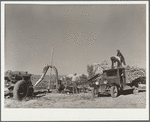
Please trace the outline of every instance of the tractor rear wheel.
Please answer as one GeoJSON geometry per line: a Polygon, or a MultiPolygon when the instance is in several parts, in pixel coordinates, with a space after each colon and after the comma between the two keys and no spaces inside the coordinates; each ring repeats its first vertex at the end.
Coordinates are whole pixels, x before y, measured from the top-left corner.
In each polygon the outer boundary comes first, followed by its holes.
{"type": "Polygon", "coordinates": [[[118,90],[117,86],[113,85],[115,86],[111,86],[110,93],[113,98],[116,98],[118,95],[118,90]]]}
{"type": "Polygon", "coordinates": [[[21,80],[17,82],[14,87],[13,93],[14,99],[18,100],[22,100],[27,97],[29,89],[29,88],[25,80],[21,80]]]}

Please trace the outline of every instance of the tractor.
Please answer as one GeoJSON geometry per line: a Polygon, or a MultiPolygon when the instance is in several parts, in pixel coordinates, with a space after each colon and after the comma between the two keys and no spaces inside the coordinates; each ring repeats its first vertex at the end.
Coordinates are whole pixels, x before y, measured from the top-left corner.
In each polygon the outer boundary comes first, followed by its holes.
{"type": "Polygon", "coordinates": [[[55,80],[56,82],[56,91],[58,92],[60,85],[58,83],[58,72],[56,68],[56,67],[49,65],[48,65],[43,68],[43,70],[42,75],[38,81],[36,82],[34,86],[32,85],[31,78],[32,74],[28,74],[28,72],[18,71],[14,71],[8,70],[5,74],[5,96],[9,95],[13,94],[11,95],[15,98],[13,99],[19,100],[23,100],[24,98],[32,96],[34,92],[34,88],[39,84],[41,83],[41,82],[44,78],[49,68],[53,68],[55,72],[56,76],[55,80]]]}
{"type": "Polygon", "coordinates": [[[5,92],[6,92],[8,93],[4,95],[11,94],[13,93],[13,97],[18,100],[22,100],[24,98],[28,96],[32,96],[32,95],[34,91],[33,86],[31,80],[31,78],[32,74],[28,74],[28,72],[15,71],[13,72],[9,70],[5,73],[5,92]]]}

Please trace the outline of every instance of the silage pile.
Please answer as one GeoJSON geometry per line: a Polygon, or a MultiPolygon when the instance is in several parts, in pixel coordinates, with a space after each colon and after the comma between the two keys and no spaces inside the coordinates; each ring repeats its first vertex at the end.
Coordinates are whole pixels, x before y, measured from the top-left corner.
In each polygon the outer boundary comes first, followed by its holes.
{"type": "Polygon", "coordinates": [[[146,76],[146,70],[142,68],[132,67],[127,66],[126,69],[126,77],[128,81],[132,81],[137,79],[140,78],[145,78],[146,76]]]}

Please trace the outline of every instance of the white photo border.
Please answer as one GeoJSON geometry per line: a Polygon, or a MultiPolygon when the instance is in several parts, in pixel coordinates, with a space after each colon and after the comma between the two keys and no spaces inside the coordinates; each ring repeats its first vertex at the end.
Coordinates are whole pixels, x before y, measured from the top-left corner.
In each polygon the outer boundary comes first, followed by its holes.
{"type": "Polygon", "coordinates": [[[48,120],[55,121],[60,121],[64,120],[66,121],[71,120],[69,121],[78,120],[128,120],[149,120],[149,69],[149,5],[148,1],[69,1],[51,1],[47,2],[43,1],[36,1],[38,2],[32,1],[4,1],[2,2],[1,3],[1,120],[4,121],[50,121],[48,120]],[[55,5],[60,5],[67,4],[65,5],[74,4],[145,4],[146,6],[146,68],[146,77],[147,84],[146,89],[146,108],[144,109],[93,109],[30,109],[21,109],[23,108],[16,109],[4,108],[4,68],[5,64],[4,57],[4,38],[5,16],[4,18],[5,12],[5,5],[8,4],[47,4],[52,5],[57,4],[55,5]]]}

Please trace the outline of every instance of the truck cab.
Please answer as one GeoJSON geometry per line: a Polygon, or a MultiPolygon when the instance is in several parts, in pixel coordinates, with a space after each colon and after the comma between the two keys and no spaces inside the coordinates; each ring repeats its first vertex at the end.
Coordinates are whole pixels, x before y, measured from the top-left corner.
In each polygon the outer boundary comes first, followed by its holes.
{"type": "Polygon", "coordinates": [[[106,79],[105,83],[107,80],[107,84],[111,86],[111,85],[115,85],[119,87],[123,87],[122,88],[126,85],[125,79],[126,81],[125,76],[125,69],[123,68],[118,68],[116,69],[105,70],[103,71],[104,77],[105,81],[106,79]]]}

